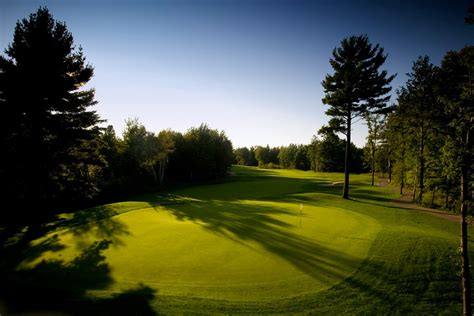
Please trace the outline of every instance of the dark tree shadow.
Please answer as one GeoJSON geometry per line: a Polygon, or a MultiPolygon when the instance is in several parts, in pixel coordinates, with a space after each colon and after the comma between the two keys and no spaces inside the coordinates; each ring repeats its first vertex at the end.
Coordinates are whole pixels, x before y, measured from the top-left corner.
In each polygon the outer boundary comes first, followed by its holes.
{"type": "Polygon", "coordinates": [[[116,247],[123,246],[124,244],[121,237],[125,235],[130,235],[126,225],[119,221],[115,220],[112,218],[107,218],[109,219],[99,220],[94,222],[90,222],[86,224],[74,226],[69,229],[74,236],[74,240],[81,249],[87,241],[86,235],[87,237],[91,236],[96,239],[106,239],[111,241],[112,246],[116,247]]]}
{"type": "MultiPolygon", "coordinates": [[[[103,253],[112,244],[108,239],[94,242],[86,248],[75,258],[70,262],[54,259],[43,260],[32,268],[17,269],[2,275],[2,286],[0,290],[1,301],[5,303],[0,305],[7,309],[4,313],[40,313],[50,314],[59,312],[74,315],[117,315],[115,314],[154,315],[150,302],[155,298],[155,290],[142,284],[135,288],[115,294],[108,298],[95,299],[87,296],[87,290],[105,289],[113,283],[110,268],[103,253]]],[[[46,244],[52,243],[49,240],[46,244]]]]}
{"type": "Polygon", "coordinates": [[[157,313],[149,303],[156,298],[155,290],[141,283],[135,288],[124,291],[113,295],[109,298],[95,300],[91,299],[84,304],[83,302],[75,304],[73,309],[75,315],[146,315],[157,315],[157,313]]]}
{"type": "Polygon", "coordinates": [[[75,213],[70,220],[52,224],[25,228],[7,243],[3,241],[3,246],[0,250],[0,314],[5,315],[13,313],[84,315],[156,315],[151,305],[151,301],[155,299],[155,290],[141,283],[135,288],[122,291],[109,297],[95,298],[87,295],[88,290],[99,290],[108,288],[114,281],[104,253],[109,247],[123,245],[120,236],[129,234],[127,227],[122,223],[111,218],[103,220],[107,217],[113,215],[108,208],[100,208],[96,210],[83,211],[75,213]],[[65,245],[61,244],[58,234],[47,234],[48,231],[65,229],[69,228],[82,251],[78,256],[68,262],[57,259],[46,259],[36,264],[32,264],[46,252],[56,252],[64,249],[65,245]],[[97,240],[90,245],[86,238],[82,239],[85,234],[97,240]],[[33,241],[46,234],[40,241],[33,241]]]}
{"type": "Polygon", "coordinates": [[[353,189],[350,195],[351,200],[352,199],[359,199],[375,201],[380,202],[389,202],[393,200],[393,198],[389,196],[388,196],[383,192],[378,191],[374,190],[360,189],[353,189]]]}
{"type": "MultiPolygon", "coordinates": [[[[295,234],[288,229],[294,227],[287,222],[277,219],[274,215],[300,216],[298,212],[294,212],[284,209],[266,205],[262,202],[248,205],[237,202],[219,201],[196,201],[185,204],[171,204],[166,206],[166,210],[171,212],[178,220],[189,220],[201,225],[208,230],[242,244],[246,241],[254,241],[268,251],[275,254],[315,279],[324,282],[329,279],[345,277],[359,261],[358,259],[339,251],[327,247],[308,238],[295,234]]],[[[300,215],[303,220],[305,215],[300,215]]]]}
{"type": "MultiPolygon", "coordinates": [[[[0,295],[10,310],[16,312],[58,311],[70,314],[91,315],[97,314],[104,315],[149,315],[154,313],[150,302],[155,298],[154,290],[141,284],[136,288],[104,298],[92,298],[87,296],[87,291],[105,289],[113,283],[109,267],[103,253],[109,246],[120,246],[122,242],[120,236],[129,234],[126,225],[110,217],[118,214],[115,209],[105,205],[88,210],[75,212],[72,217],[19,234],[18,240],[6,249],[0,250],[0,255],[6,254],[7,260],[0,259],[1,277],[0,295]],[[59,260],[46,260],[28,270],[16,270],[20,261],[32,261],[40,257],[45,251],[58,251],[63,248],[57,236],[53,235],[33,246],[30,241],[49,232],[61,229],[70,229],[78,241],[86,234],[90,234],[97,239],[102,240],[89,245],[83,245],[83,252],[69,264],[59,260]]],[[[215,193],[212,186],[207,186],[205,194],[201,191],[184,196],[165,194],[144,197],[141,201],[147,202],[150,207],[164,206],[179,220],[195,222],[210,231],[242,244],[248,245],[245,241],[253,241],[264,249],[278,256],[316,280],[324,282],[332,278],[345,277],[360,260],[292,232],[293,226],[286,221],[278,219],[279,215],[295,217],[299,216],[304,222],[304,215],[267,204],[262,200],[268,199],[282,201],[291,199],[298,203],[305,199],[294,195],[300,193],[321,193],[335,196],[341,194],[341,187],[332,185],[330,181],[305,179],[283,178],[270,172],[265,177],[254,176],[258,180],[271,179],[283,194],[279,195],[264,196],[258,192],[258,185],[265,185],[265,181],[259,181],[257,186],[246,186],[251,182],[244,182],[242,190],[215,193]],[[238,199],[252,199],[252,204],[240,203],[238,199]]],[[[307,201],[317,204],[316,200],[311,199],[307,201]]],[[[162,207],[155,210],[162,211],[162,207]]],[[[254,177],[251,173],[248,178],[254,177]]]]}

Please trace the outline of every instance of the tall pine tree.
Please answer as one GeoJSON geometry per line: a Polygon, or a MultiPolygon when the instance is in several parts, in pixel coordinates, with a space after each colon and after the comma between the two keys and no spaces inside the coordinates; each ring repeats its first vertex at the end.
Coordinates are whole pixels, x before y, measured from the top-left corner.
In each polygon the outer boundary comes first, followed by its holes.
{"type": "Polygon", "coordinates": [[[385,113],[388,109],[386,104],[391,96],[386,96],[391,90],[390,83],[395,76],[388,76],[387,71],[378,71],[387,58],[383,49],[378,44],[373,47],[366,35],[360,36],[353,36],[343,39],[340,47],[334,49],[330,61],[334,74],[326,76],[322,84],[325,92],[325,96],[322,101],[331,107],[325,113],[333,118],[329,126],[337,126],[337,129],[346,135],[345,172],[343,198],[349,198],[350,150],[352,120],[368,112],[373,113],[385,113]]]}
{"type": "Polygon", "coordinates": [[[27,18],[17,22],[12,42],[5,51],[5,55],[0,55],[0,105],[5,124],[1,127],[0,134],[1,145],[4,152],[0,169],[2,179],[9,189],[6,193],[12,198],[27,202],[25,209],[33,207],[37,210],[60,200],[81,199],[94,194],[95,188],[92,179],[97,169],[93,166],[99,163],[96,142],[99,131],[97,125],[100,121],[99,115],[89,108],[96,104],[93,89],[86,90],[82,87],[93,77],[93,68],[87,64],[81,48],[75,48],[72,34],[67,29],[65,23],[55,21],[47,8],[43,7],[27,18]]]}

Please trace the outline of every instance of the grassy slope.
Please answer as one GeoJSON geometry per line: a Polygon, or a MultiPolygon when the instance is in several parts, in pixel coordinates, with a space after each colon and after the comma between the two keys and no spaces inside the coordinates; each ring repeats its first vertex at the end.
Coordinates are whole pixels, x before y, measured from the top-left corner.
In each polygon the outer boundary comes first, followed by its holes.
{"type": "MultiPolygon", "coordinates": [[[[156,309],[170,313],[200,311],[213,313],[224,312],[298,312],[337,313],[341,311],[366,313],[409,312],[437,312],[456,313],[460,311],[458,278],[455,273],[455,251],[458,241],[457,225],[428,215],[386,206],[392,196],[383,188],[370,188],[367,176],[352,176],[352,200],[346,201],[339,197],[341,187],[330,183],[341,180],[341,175],[282,170],[266,171],[245,167],[235,167],[236,177],[224,184],[193,187],[174,191],[162,196],[150,195],[141,197],[138,201],[112,204],[79,214],[64,225],[73,227],[58,232],[57,241],[64,247],[45,252],[35,260],[23,263],[22,268],[32,267],[42,260],[71,260],[94,240],[109,239],[113,245],[103,253],[110,268],[113,281],[106,289],[92,291],[91,295],[102,296],[132,288],[141,282],[157,290],[158,298],[152,302],[156,309]]],[[[50,235],[36,243],[44,242],[50,235]]]]}

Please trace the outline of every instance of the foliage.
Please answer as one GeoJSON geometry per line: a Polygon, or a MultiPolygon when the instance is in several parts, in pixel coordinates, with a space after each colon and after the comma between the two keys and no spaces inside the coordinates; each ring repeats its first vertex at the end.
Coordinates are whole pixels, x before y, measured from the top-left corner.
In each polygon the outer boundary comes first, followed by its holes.
{"type": "MultiPolygon", "coordinates": [[[[407,186],[413,191],[414,201],[434,207],[443,207],[453,210],[460,196],[460,180],[462,161],[462,153],[467,147],[463,145],[461,139],[462,131],[473,124],[469,121],[473,116],[468,82],[469,66],[473,64],[469,59],[470,46],[458,52],[448,52],[444,58],[440,67],[431,64],[427,56],[418,58],[413,64],[413,68],[405,87],[402,87],[398,93],[397,105],[393,114],[389,115],[384,127],[383,142],[390,149],[395,181],[400,184],[400,192],[407,186]]],[[[380,162],[387,164],[388,157],[380,162]]]]}
{"type": "Polygon", "coordinates": [[[258,163],[255,157],[255,148],[253,147],[248,148],[246,147],[240,147],[242,148],[237,148],[234,150],[235,162],[240,165],[252,166],[256,166],[259,164],[258,163]]]}
{"type": "Polygon", "coordinates": [[[93,76],[93,68],[85,62],[85,57],[81,48],[76,49],[72,35],[67,29],[65,24],[54,20],[47,8],[40,8],[37,12],[22,20],[17,22],[13,40],[0,58],[0,86],[2,96],[0,103],[5,119],[0,130],[0,139],[3,150],[0,166],[0,172],[7,190],[2,193],[10,199],[21,201],[27,204],[35,203],[35,209],[49,208],[63,201],[75,201],[92,197],[97,192],[96,179],[101,167],[101,160],[98,154],[99,116],[90,108],[96,104],[94,90],[83,88],[93,76]]]}
{"type": "Polygon", "coordinates": [[[226,175],[233,161],[233,150],[231,142],[224,133],[211,129],[207,125],[203,124],[197,128],[191,128],[185,133],[183,138],[185,143],[185,153],[188,163],[182,166],[186,171],[189,176],[189,181],[198,180],[218,179],[226,175]]]}
{"type": "Polygon", "coordinates": [[[276,147],[272,148],[270,148],[268,144],[266,147],[258,146],[255,147],[255,157],[258,163],[258,166],[264,168],[262,167],[271,163],[277,165],[279,164],[278,156],[280,151],[280,149],[276,147]]]}
{"type": "Polygon", "coordinates": [[[301,145],[291,144],[287,147],[281,146],[278,156],[279,163],[282,168],[296,169],[303,170],[310,170],[311,165],[309,157],[308,146],[306,145],[301,145]]]}
{"type": "Polygon", "coordinates": [[[326,76],[322,84],[325,94],[322,102],[331,106],[325,113],[332,118],[328,126],[338,132],[342,132],[346,135],[345,164],[345,175],[343,197],[348,198],[349,186],[350,160],[351,128],[353,119],[366,113],[387,113],[390,109],[386,104],[390,98],[388,94],[391,90],[390,83],[396,76],[388,76],[387,71],[378,71],[387,58],[383,49],[378,44],[373,47],[366,35],[354,36],[343,39],[340,47],[334,49],[330,61],[334,74],[326,76]]]}
{"type": "MultiPolygon", "coordinates": [[[[321,139],[314,135],[311,145],[308,148],[308,153],[310,161],[311,170],[322,172],[343,172],[345,167],[344,160],[345,162],[345,155],[346,141],[339,138],[339,136],[335,133],[334,129],[328,126],[323,126],[318,132],[321,139]]],[[[351,172],[358,173],[365,172],[366,170],[363,165],[363,150],[358,148],[353,144],[351,143],[350,160],[351,158],[351,172]]]]}

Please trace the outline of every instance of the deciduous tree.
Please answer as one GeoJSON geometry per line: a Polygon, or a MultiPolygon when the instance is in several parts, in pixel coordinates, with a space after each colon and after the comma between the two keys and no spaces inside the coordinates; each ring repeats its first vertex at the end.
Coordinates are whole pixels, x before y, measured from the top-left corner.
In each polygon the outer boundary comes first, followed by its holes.
{"type": "Polygon", "coordinates": [[[459,162],[460,177],[461,227],[461,267],[463,291],[464,311],[465,315],[472,315],[471,279],[468,249],[468,227],[467,218],[471,201],[472,191],[472,183],[471,174],[472,170],[474,153],[472,137],[474,126],[474,46],[468,46],[458,52],[448,52],[442,61],[441,74],[442,81],[444,84],[441,90],[441,97],[445,110],[445,119],[448,123],[447,135],[453,148],[452,153],[454,160],[459,162]]]}

